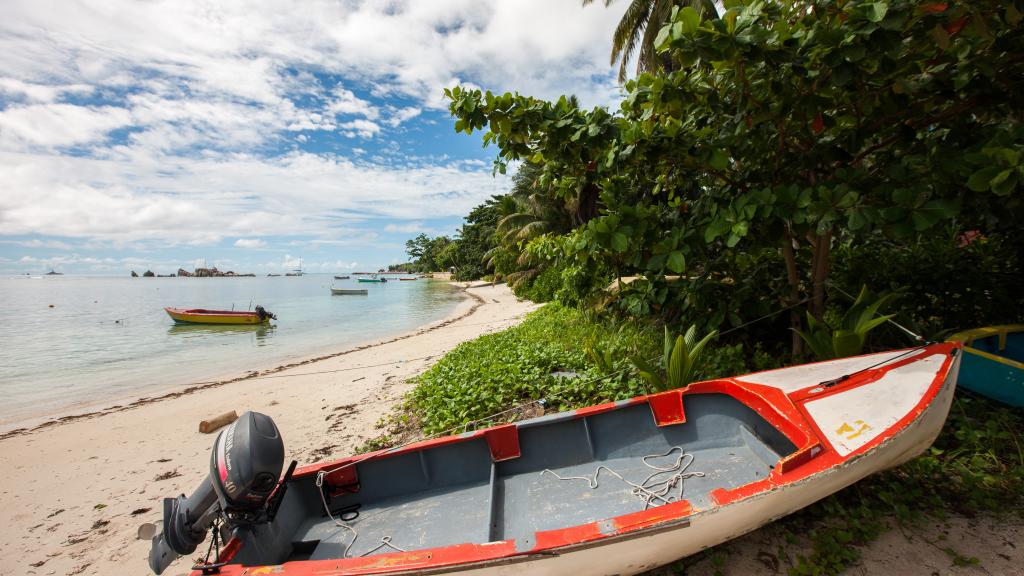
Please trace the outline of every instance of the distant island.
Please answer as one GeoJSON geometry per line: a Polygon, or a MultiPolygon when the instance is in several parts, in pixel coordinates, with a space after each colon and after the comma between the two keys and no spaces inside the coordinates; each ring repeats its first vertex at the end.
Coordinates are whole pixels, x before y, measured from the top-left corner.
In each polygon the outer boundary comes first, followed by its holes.
{"type": "MultiPolygon", "coordinates": [[[[140,275],[143,277],[255,277],[254,273],[237,273],[233,271],[222,272],[215,267],[210,268],[195,268],[193,272],[189,272],[181,268],[179,268],[176,274],[158,275],[149,270],[140,275]]],[[[133,270],[130,276],[134,278],[141,276],[133,270]]]]}

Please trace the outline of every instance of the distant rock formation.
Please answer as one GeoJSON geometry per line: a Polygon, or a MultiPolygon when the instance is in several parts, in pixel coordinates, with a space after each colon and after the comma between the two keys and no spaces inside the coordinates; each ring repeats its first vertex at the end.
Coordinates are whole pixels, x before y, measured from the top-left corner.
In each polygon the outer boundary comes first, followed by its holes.
{"type": "Polygon", "coordinates": [[[180,277],[189,277],[193,276],[193,274],[183,269],[179,268],[177,272],[177,276],[180,277]]]}
{"type": "Polygon", "coordinates": [[[146,277],[155,277],[155,273],[154,273],[150,270],[148,270],[141,276],[146,277]]]}
{"type": "Polygon", "coordinates": [[[131,272],[131,277],[135,278],[139,277],[137,273],[133,270],[131,272]]]}

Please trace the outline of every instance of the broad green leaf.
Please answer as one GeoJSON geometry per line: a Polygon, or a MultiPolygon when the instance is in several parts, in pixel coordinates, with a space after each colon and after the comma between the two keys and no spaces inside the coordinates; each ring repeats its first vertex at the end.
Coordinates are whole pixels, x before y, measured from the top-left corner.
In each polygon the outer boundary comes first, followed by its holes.
{"type": "Polygon", "coordinates": [[[615,232],[611,238],[611,245],[614,250],[618,252],[623,252],[627,249],[628,245],[628,240],[626,236],[620,232],[615,232]]]}
{"type": "Polygon", "coordinates": [[[878,2],[866,5],[866,15],[867,19],[873,22],[880,22],[884,19],[888,9],[887,3],[881,2],[878,2]]]}
{"type": "Polygon", "coordinates": [[[673,388],[684,386],[687,383],[682,381],[685,365],[689,355],[683,336],[678,336],[675,341],[667,371],[669,385],[673,388]]]}
{"type": "Polygon", "coordinates": [[[727,152],[721,149],[715,149],[711,154],[709,160],[711,167],[718,171],[724,171],[728,166],[728,156],[727,152]]]}
{"type": "Polygon", "coordinates": [[[990,187],[990,182],[999,174],[1000,170],[998,166],[988,166],[973,173],[968,180],[967,185],[970,189],[976,192],[982,192],[987,191],[990,187]]]}
{"type": "Polygon", "coordinates": [[[673,251],[668,256],[666,264],[667,268],[680,275],[685,269],[685,258],[680,251],[673,251]]]}
{"type": "Polygon", "coordinates": [[[695,9],[689,6],[685,6],[679,10],[677,17],[682,25],[682,32],[686,34],[691,34],[699,28],[700,24],[700,15],[695,9]]]}

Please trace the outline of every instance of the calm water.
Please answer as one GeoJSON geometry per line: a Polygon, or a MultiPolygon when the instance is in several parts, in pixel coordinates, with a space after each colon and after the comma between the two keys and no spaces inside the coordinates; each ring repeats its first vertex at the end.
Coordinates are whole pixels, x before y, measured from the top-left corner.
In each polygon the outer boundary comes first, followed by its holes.
{"type": "Polygon", "coordinates": [[[333,280],[332,275],[310,274],[300,277],[204,278],[45,277],[40,279],[0,278],[0,406],[0,429],[13,427],[18,421],[88,403],[127,398],[155,390],[271,367],[287,361],[342,350],[357,344],[404,332],[447,316],[462,298],[448,283],[425,280],[358,285],[355,280],[333,280]],[[162,309],[166,306],[248,310],[259,303],[279,317],[270,327],[226,327],[175,325],[162,309]],[[331,296],[330,286],[368,288],[369,296],[331,296]]]}

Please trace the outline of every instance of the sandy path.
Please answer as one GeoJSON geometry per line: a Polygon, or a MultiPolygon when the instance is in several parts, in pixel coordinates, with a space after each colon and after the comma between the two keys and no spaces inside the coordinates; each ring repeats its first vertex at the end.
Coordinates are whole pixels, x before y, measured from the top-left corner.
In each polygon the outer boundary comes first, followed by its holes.
{"type": "MultiPolygon", "coordinates": [[[[449,320],[406,337],[352,351],[342,355],[276,372],[269,377],[237,381],[86,419],[75,420],[0,440],[0,522],[4,537],[0,539],[0,574],[147,574],[148,543],[135,540],[136,527],[143,522],[159,522],[161,498],[191,492],[205,476],[214,436],[197,433],[199,420],[227,411],[257,410],[271,415],[283,432],[288,458],[304,463],[343,456],[377,432],[373,426],[411,386],[404,380],[421,372],[457,344],[510,326],[537,305],[518,301],[505,286],[479,286],[467,291],[476,297],[461,304],[449,320]]],[[[189,564],[182,559],[164,574],[186,574],[189,564]]]]}

